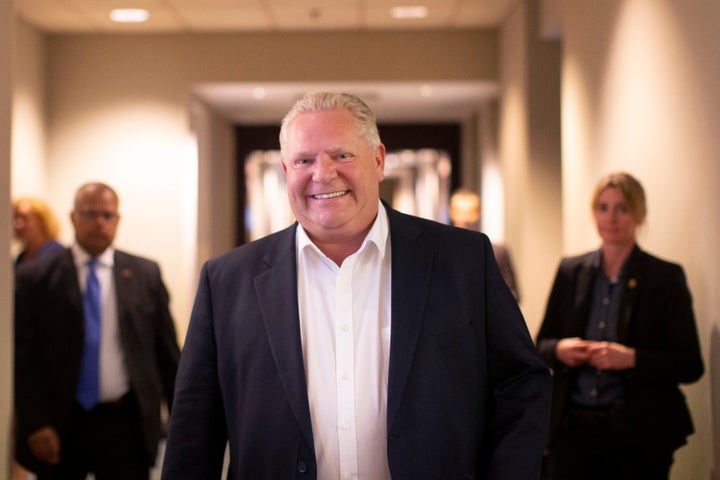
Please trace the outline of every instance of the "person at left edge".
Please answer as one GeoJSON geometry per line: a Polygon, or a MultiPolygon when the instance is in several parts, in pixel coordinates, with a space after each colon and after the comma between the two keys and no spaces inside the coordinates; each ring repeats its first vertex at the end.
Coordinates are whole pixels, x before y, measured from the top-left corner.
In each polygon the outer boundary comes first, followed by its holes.
{"type": "Polygon", "coordinates": [[[57,240],[59,229],[59,224],[55,216],[47,204],[39,199],[31,197],[23,197],[13,200],[14,219],[13,223],[14,235],[21,245],[22,249],[15,259],[15,268],[28,261],[51,256],[65,248],[57,240]]]}
{"type": "Polygon", "coordinates": [[[156,457],[161,434],[161,400],[163,396],[170,408],[179,353],[173,320],[168,308],[169,297],[156,262],[117,250],[112,246],[119,221],[117,193],[109,186],[101,183],[89,183],[80,187],[75,196],[71,218],[75,233],[75,243],[63,253],[17,269],[15,298],[15,406],[17,414],[16,459],[36,475],[38,480],[82,480],[91,472],[97,480],[146,480],[156,457]],[[99,399],[93,407],[83,408],[77,400],[79,373],[84,342],[85,324],[82,301],[90,258],[96,259],[102,309],[99,362],[99,399]]]}
{"type": "MultiPolygon", "coordinates": [[[[63,245],[56,240],[60,229],[59,224],[54,214],[48,205],[38,198],[30,197],[21,197],[13,200],[13,223],[14,237],[21,249],[14,259],[14,269],[39,259],[49,257],[65,249],[63,245]]],[[[13,461],[11,479],[16,480],[30,480],[30,473],[17,462],[13,461]]]]}

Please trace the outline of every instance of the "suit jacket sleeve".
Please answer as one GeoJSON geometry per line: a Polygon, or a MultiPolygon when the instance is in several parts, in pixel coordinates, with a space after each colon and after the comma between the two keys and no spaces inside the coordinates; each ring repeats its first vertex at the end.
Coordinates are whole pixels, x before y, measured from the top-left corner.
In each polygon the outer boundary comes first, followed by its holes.
{"type": "Polygon", "coordinates": [[[187,336],[180,360],[172,415],[170,424],[162,475],[162,479],[179,479],[186,478],[209,479],[220,478],[227,435],[224,411],[218,380],[218,371],[216,359],[217,351],[213,329],[213,315],[207,263],[202,268],[200,279],[187,336]]]}
{"type": "Polygon", "coordinates": [[[156,310],[158,314],[158,320],[155,325],[156,331],[156,361],[160,372],[163,391],[169,412],[172,407],[175,381],[176,377],[179,357],[179,351],[174,321],[169,310],[169,295],[157,264],[153,264],[154,276],[157,291],[153,296],[156,302],[156,310]]]}
{"type": "Polygon", "coordinates": [[[538,480],[547,432],[552,381],[548,369],[539,357],[518,306],[500,273],[487,237],[480,233],[436,224],[390,211],[393,272],[393,299],[390,371],[388,390],[388,458],[393,479],[478,478],[500,480],[538,480]]]}
{"type": "MultiPolygon", "coordinates": [[[[551,369],[565,368],[563,364],[556,359],[555,350],[559,340],[573,335],[566,331],[567,319],[572,316],[572,301],[573,295],[572,276],[564,262],[561,262],[556,274],[547,303],[544,318],[538,335],[537,348],[542,358],[551,369]]],[[[578,327],[584,330],[584,323],[578,327]]],[[[580,336],[582,332],[578,331],[576,336],[580,336]]]]}
{"type": "Polygon", "coordinates": [[[16,277],[15,292],[15,403],[20,412],[18,428],[22,438],[41,427],[53,425],[52,415],[48,403],[42,399],[51,398],[50,387],[51,383],[44,358],[47,352],[43,351],[43,326],[40,321],[43,317],[42,310],[46,301],[37,287],[37,282],[33,280],[32,272],[22,268],[16,277]]]}
{"type": "Polygon", "coordinates": [[[636,352],[636,366],[628,372],[628,381],[642,383],[655,382],[661,384],[691,383],[699,379],[704,371],[691,297],[682,267],[668,262],[657,262],[657,274],[644,276],[632,290],[643,290],[635,294],[650,297],[634,303],[632,315],[634,320],[628,321],[627,334],[620,341],[634,347],[636,352]]]}
{"type": "Polygon", "coordinates": [[[16,276],[15,297],[15,402],[17,413],[17,435],[24,445],[26,436],[41,427],[50,426],[60,430],[68,416],[74,402],[78,368],[82,346],[82,322],[81,299],[71,255],[69,251],[51,259],[44,260],[19,268],[16,276]]]}
{"type": "MultiPolygon", "coordinates": [[[[508,293],[496,263],[490,260],[487,264],[487,324],[486,328],[488,355],[488,375],[490,394],[488,402],[485,450],[481,455],[486,456],[486,478],[514,480],[539,478],[540,462],[546,439],[549,418],[551,394],[551,380],[548,369],[539,358],[519,309],[508,293]]],[[[490,245],[486,242],[486,256],[491,259],[490,245]]]]}

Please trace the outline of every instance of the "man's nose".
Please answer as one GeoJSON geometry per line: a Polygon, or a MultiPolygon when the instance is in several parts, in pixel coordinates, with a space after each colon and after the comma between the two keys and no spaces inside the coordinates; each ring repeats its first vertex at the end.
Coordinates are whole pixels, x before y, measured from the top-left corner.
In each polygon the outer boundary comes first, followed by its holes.
{"type": "Polygon", "coordinates": [[[328,154],[321,154],[317,159],[315,163],[314,170],[313,179],[318,182],[326,183],[337,177],[336,163],[328,154]]]}

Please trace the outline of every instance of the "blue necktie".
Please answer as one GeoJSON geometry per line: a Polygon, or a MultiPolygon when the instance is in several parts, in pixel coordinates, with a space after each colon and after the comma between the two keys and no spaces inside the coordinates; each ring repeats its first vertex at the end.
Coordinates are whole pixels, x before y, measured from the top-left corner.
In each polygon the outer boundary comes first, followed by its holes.
{"type": "Polygon", "coordinates": [[[77,398],[80,404],[87,410],[93,407],[99,400],[99,358],[101,323],[100,287],[96,272],[97,261],[94,257],[88,263],[88,272],[86,288],[83,298],[83,307],[85,322],[85,328],[84,345],[80,369],[77,392],[77,398]]]}

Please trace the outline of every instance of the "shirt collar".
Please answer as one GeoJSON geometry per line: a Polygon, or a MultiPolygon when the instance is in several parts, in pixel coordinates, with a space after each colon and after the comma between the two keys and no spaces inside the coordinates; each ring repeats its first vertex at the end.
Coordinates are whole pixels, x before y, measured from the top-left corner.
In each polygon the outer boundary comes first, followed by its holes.
{"type": "MultiPolygon", "coordinates": [[[[81,247],[75,242],[71,247],[75,263],[77,267],[85,266],[92,257],[81,247]]],[[[111,245],[100,255],[96,257],[99,265],[109,267],[113,267],[114,263],[114,249],[111,245]]]]}
{"type": "MultiPolygon", "coordinates": [[[[636,250],[639,248],[637,244],[635,244],[632,250],[623,263],[617,277],[619,279],[623,279],[627,275],[628,265],[636,250]]],[[[602,247],[595,252],[593,257],[592,264],[593,268],[597,270],[601,270],[602,251],[602,247]]]]}
{"type": "MultiPolygon", "coordinates": [[[[380,253],[380,259],[384,258],[386,251],[389,228],[388,224],[387,213],[384,206],[380,200],[378,200],[378,212],[371,228],[360,247],[358,251],[363,250],[368,243],[374,244],[380,253]]],[[[308,247],[312,248],[316,251],[320,252],[316,245],[310,239],[302,225],[298,225],[296,237],[298,253],[302,252],[308,247]]]]}

